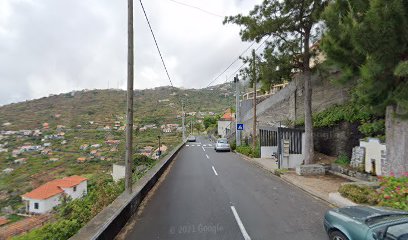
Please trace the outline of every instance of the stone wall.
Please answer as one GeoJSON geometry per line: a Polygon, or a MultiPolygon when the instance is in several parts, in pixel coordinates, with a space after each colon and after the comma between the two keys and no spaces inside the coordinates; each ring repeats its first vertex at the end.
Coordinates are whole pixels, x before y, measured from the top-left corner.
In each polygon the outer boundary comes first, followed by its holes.
{"type": "MultiPolygon", "coordinates": [[[[288,125],[288,123],[293,123],[298,119],[304,119],[304,107],[303,82],[299,79],[294,79],[284,88],[272,96],[257,104],[257,117],[258,125],[267,126],[271,126],[288,125]]],[[[335,85],[329,81],[323,79],[317,75],[312,76],[312,86],[313,90],[312,97],[312,108],[313,112],[318,112],[336,104],[341,104],[348,100],[348,87],[340,86],[335,85]]],[[[242,104],[241,113],[241,121],[245,124],[245,128],[243,132],[243,136],[248,136],[252,133],[253,111],[252,106],[249,110],[249,104],[242,104]]]]}
{"type": "Polygon", "coordinates": [[[352,151],[352,155],[351,159],[350,164],[351,167],[356,169],[364,167],[365,161],[365,149],[364,147],[356,146],[358,147],[354,147],[352,151]]]}
{"type": "Polygon", "coordinates": [[[333,127],[315,128],[314,131],[314,146],[316,151],[323,153],[330,156],[338,156],[341,154],[346,154],[350,159],[352,156],[352,148],[359,145],[359,141],[363,136],[358,130],[358,124],[354,124],[346,122],[343,122],[333,127]]]}

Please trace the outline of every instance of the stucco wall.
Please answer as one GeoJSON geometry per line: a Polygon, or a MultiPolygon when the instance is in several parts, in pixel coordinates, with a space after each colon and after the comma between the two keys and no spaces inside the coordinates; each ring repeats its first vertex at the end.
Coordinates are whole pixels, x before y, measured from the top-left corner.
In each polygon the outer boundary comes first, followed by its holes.
{"type": "Polygon", "coordinates": [[[42,200],[31,199],[29,198],[24,198],[24,200],[28,200],[29,202],[29,211],[30,213],[34,213],[41,214],[46,213],[50,211],[56,206],[60,203],[59,199],[61,195],[62,194],[58,194],[50,198],[42,200]],[[33,208],[35,203],[39,203],[39,208],[37,209],[33,208]]]}
{"type": "Polygon", "coordinates": [[[83,181],[76,187],[76,191],[74,191],[74,187],[70,188],[62,188],[66,194],[67,194],[73,199],[81,198],[81,197],[86,195],[87,193],[87,181],[83,181]]]}

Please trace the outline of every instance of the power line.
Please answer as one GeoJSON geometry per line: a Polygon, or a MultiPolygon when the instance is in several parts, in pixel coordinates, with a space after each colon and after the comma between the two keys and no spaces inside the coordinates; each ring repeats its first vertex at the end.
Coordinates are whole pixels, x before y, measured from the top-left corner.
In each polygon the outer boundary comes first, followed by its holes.
{"type": "Polygon", "coordinates": [[[174,88],[173,84],[168,71],[161,52],[157,41],[155,35],[153,31],[148,17],[146,13],[145,9],[143,5],[142,0],[139,0],[141,6],[145,17],[152,35],[153,38],[157,49],[161,59],[163,65],[171,85],[174,88]]]}
{"type": "Polygon", "coordinates": [[[218,14],[211,12],[196,6],[191,5],[181,2],[173,0],[167,0],[173,2],[177,4],[192,8],[214,16],[223,18],[225,17],[218,14]]]}
{"type": "MultiPolygon", "coordinates": [[[[226,79],[226,83],[231,77],[235,76],[235,75],[241,68],[247,64],[248,63],[243,63],[237,70],[226,79]]],[[[255,50],[255,52],[259,50],[259,49],[270,37],[269,35],[255,50]]]]}
{"type": "MultiPolygon", "coordinates": [[[[151,25],[148,17],[143,4],[142,1],[143,0],[139,0],[140,4],[147,22],[148,26],[150,30],[155,43],[157,49],[159,54],[164,68],[171,86],[174,88],[175,88],[172,81],[169,73],[164,60],[161,52],[156,38],[151,25]]],[[[181,107],[184,104],[177,93],[176,97],[181,107]]]]}
{"type": "Polygon", "coordinates": [[[241,56],[247,52],[255,43],[255,40],[251,45],[244,50],[232,63],[222,72],[213,80],[206,86],[208,87],[217,80],[218,80],[218,78],[222,76],[231,66],[239,60],[241,56]]]}

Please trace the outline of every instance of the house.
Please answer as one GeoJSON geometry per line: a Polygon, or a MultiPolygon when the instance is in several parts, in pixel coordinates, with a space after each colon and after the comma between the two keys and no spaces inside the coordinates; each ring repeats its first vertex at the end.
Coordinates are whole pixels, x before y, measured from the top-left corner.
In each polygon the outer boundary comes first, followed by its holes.
{"type": "Polygon", "coordinates": [[[27,159],[28,158],[21,158],[13,161],[15,165],[16,164],[22,164],[26,163],[27,159]]]}
{"type": "Polygon", "coordinates": [[[42,125],[44,129],[48,129],[49,127],[49,123],[43,123],[43,125],[42,125]]]}
{"type": "Polygon", "coordinates": [[[46,142],[48,143],[44,143],[43,146],[45,147],[49,147],[53,144],[46,142]]]}
{"type": "Polygon", "coordinates": [[[52,155],[52,149],[50,148],[46,148],[42,150],[41,153],[43,155],[52,155]]]}
{"type": "Polygon", "coordinates": [[[117,182],[121,179],[123,179],[125,176],[125,165],[123,164],[113,164],[113,169],[112,174],[111,174],[114,181],[117,182]]]}
{"type": "Polygon", "coordinates": [[[89,145],[88,144],[84,144],[80,146],[80,150],[86,150],[87,149],[89,145]]]}
{"type": "Polygon", "coordinates": [[[14,171],[14,169],[12,168],[7,168],[2,171],[4,174],[8,174],[14,171]]]}
{"type": "Polygon", "coordinates": [[[87,180],[89,179],[79,176],[71,176],[61,179],[57,179],[44,184],[37,188],[21,196],[26,205],[26,212],[28,213],[43,214],[51,211],[55,207],[59,205],[62,197],[64,196],[68,196],[74,199],[80,198],[87,194],[87,180]]]}
{"type": "Polygon", "coordinates": [[[80,163],[84,163],[87,159],[84,157],[79,157],[78,159],[77,157],[77,162],[80,163]]]}
{"type": "Polygon", "coordinates": [[[100,148],[101,146],[101,144],[95,144],[91,145],[91,148],[100,148]]]}
{"type": "Polygon", "coordinates": [[[118,145],[120,142],[120,140],[115,140],[109,139],[111,140],[106,140],[105,143],[109,145],[118,145]]]}
{"type": "Polygon", "coordinates": [[[171,133],[172,131],[172,129],[170,128],[164,128],[163,131],[163,133],[171,133]]]}
{"type": "Polygon", "coordinates": [[[224,138],[231,132],[231,128],[234,127],[233,121],[234,123],[235,119],[231,110],[232,109],[227,109],[224,114],[218,121],[218,135],[219,135],[223,138],[224,138]]]}

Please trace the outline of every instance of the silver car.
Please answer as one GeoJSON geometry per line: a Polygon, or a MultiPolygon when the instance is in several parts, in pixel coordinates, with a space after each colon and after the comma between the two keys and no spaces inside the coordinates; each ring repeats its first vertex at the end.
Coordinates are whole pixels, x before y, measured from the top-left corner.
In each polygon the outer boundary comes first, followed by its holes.
{"type": "Polygon", "coordinates": [[[216,143],[214,148],[216,152],[221,151],[231,151],[230,144],[229,144],[227,139],[225,138],[219,138],[216,143]]]}

